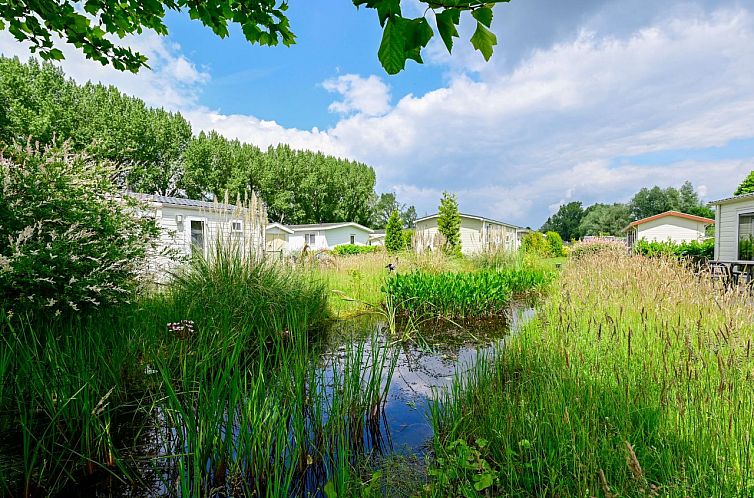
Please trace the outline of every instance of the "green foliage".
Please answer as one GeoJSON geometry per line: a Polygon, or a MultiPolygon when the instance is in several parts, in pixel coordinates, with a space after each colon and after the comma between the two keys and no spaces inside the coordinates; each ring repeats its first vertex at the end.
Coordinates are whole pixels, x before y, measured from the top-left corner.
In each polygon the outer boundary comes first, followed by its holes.
{"type": "Polygon", "coordinates": [[[336,255],[350,255],[365,254],[377,252],[381,248],[378,246],[367,246],[351,244],[342,244],[333,248],[332,253],[336,255]]]}
{"type": "Polygon", "coordinates": [[[404,229],[402,232],[404,247],[407,251],[413,249],[413,243],[414,229],[404,229]]]}
{"type": "Polygon", "coordinates": [[[582,202],[574,201],[560,206],[557,212],[549,218],[541,228],[542,232],[554,231],[559,233],[562,239],[568,241],[579,237],[579,225],[584,215],[584,211],[582,207],[582,202]]]}
{"type": "Polygon", "coordinates": [[[697,241],[693,241],[678,243],[670,241],[663,242],[640,239],[634,244],[633,249],[634,253],[650,256],[665,256],[688,257],[710,259],[714,258],[714,239],[707,239],[701,242],[697,241]]]}
{"type": "Polygon", "coordinates": [[[405,241],[402,233],[403,229],[401,221],[399,216],[398,211],[393,211],[387,223],[384,246],[389,253],[394,253],[405,249],[405,241]]]}
{"type": "Polygon", "coordinates": [[[124,95],[115,88],[90,83],[80,86],[65,77],[64,72],[50,64],[39,65],[34,58],[23,64],[17,59],[0,58],[0,93],[6,101],[4,122],[0,121],[0,143],[25,142],[29,139],[45,144],[66,141],[73,150],[86,150],[93,158],[112,161],[122,166],[124,173],[118,176],[120,183],[126,183],[135,191],[172,195],[179,193],[183,165],[182,157],[192,137],[191,126],[181,115],[147,107],[142,100],[124,95]]]}
{"type": "Polygon", "coordinates": [[[469,445],[463,438],[450,442],[444,449],[444,456],[438,458],[433,467],[427,471],[431,481],[428,490],[431,496],[439,493],[445,496],[486,496],[479,493],[499,483],[499,471],[493,468],[484,456],[487,451],[488,441],[482,438],[477,438],[474,445],[469,445]]]}
{"type": "Polygon", "coordinates": [[[664,189],[657,186],[650,188],[642,188],[631,200],[629,205],[633,219],[641,219],[672,210],[705,217],[714,217],[714,212],[701,202],[691,183],[687,181],[678,189],[671,187],[664,189]]]}
{"type": "Polygon", "coordinates": [[[550,231],[545,234],[545,241],[548,247],[548,255],[551,257],[561,257],[565,255],[564,247],[563,246],[563,242],[560,236],[557,232],[550,231]]]}
{"type": "Polygon", "coordinates": [[[535,230],[524,235],[521,245],[522,250],[526,253],[541,256],[548,256],[550,248],[544,234],[535,230]]]}
{"type": "Polygon", "coordinates": [[[137,276],[144,270],[147,254],[159,231],[153,221],[135,216],[138,206],[134,199],[118,197],[119,191],[110,179],[116,171],[111,164],[93,160],[85,155],[72,153],[67,147],[38,149],[16,145],[5,149],[0,156],[0,284],[0,301],[19,311],[25,309],[42,310],[55,315],[131,300],[137,283],[137,276]]]}
{"type": "Polygon", "coordinates": [[[382,291],[390,297],[400,311],[416,316],[440,316],[452,318],[476,318],[500,316],[504,315],[511,298],[515,295],[538,289],[549,283],[553,277],[553,272],[541,268],[521,267],[458,273],[452,272],[432,273],[421,271],[399,274],[386,280],[382,291]]]}
{"type": "Polygon", "coordinates": [[[449,255],[461,255],[461,245],[460,234],[461,222],[456,195],[444,192],[439,207],[437,223],[439,232],[444,238],[442,248],[443,252],[449,255]]]}
{"type": "Polygon", "coordinates": [[[754,193],[754,171],[753,169],[741,183],[737,188],[734,193],[734,195],[741,195],[745,194],[754,193]]]}
{"type": "Polygon", "coordinates": [[[391,215],[394,211],[398,211],[400,216],[401,221],[404,227],[412,227],[416,219],[416,211],[414,205],[407,206],[398,202],[394,193],[382,193],[376,199],[374,206],[374,211],[370,226],[374,228],[385,228],[391,215]]]}
{"type": "Polygon", "coordinates": [[[193,138],[190,125],[181,115],[147,107],[143,101],[123,95],[116,88],[90,84],[79,86],[50,64],[40,65],[33,59],[24,65],[16,59],[0,58],[0,93],[7,104],[0,118],[0,143],[25,142],[29,139],[48,144],[56,137],[58,141],[66,140],[74,150],[86,150],[95,159],[110,160],[122,166],[116,181],[139,192],[173,196],[183,194],[196,199],[214,196],[223,199],[227,191],[231,199],[245,196],[249,190],[256,190],[267,206],[270,219],[291,223],[351,221],[369,225],[372,219],[375,177],[374,170],[365,164],[307,151],[297,151],[283,145],[262,150],[254,146],[227,139],[214,132],[193,138]]]}
{"type": "Polygon", "coordinates": [[[624,228],[630,223],[631,219],[630,208],[625,204],[615,203],[611,205],[605,204],[595,204],[586,208],[578,228],[579,236],[622,236],[624,228]]]}
{"type": "MultiPolygon", "coordinates": [[[[63,60],[65,55],[59,48],[61,41],[69,43],[83,52],[86,57],[121,70],[136,72],[147,65],[148,57],[129,48],[112,42],[114,35],[120,38],[150,29],[163,36],[169,34],[164,20],[167,10],[186,12],[192,20],[197,20],[224,39],[230,34],[229,24],[237,24],[246,40],[254,44],[274,46],[280,43],[289,46],[296,42],[286,14],[288,3],[274,0],[254,0],[232,3],[200,3],[184,0],[142,2],[136,4],[88,0],[81,5],[72,0],[43,3],[29,0],[0,3],[0,29],[7,29],[18,40],[30,43],[32,51],[38,53],[44,60],[63,60]]],[[[452,37],[457,37],[461,11],[470,11],[477,24],[477,29],[471,40],[472,45],[488,60],[497,39],[489,30],[492,20],[492,5],[509,0],[450,2],[420,1],[428,7],[423,16],[415,18],[402,17],[401,0],[353,0],[354,5],[367,7],[376,10],[380,24],[384,29],[378,57],[388,74],[395,74],[404,68],[408,58],[422,64],[421,50],[426,47],[434,32],[424,15],[431,11],[436,17],[438,31],[450,52],[452,48],[452,37]]]]}

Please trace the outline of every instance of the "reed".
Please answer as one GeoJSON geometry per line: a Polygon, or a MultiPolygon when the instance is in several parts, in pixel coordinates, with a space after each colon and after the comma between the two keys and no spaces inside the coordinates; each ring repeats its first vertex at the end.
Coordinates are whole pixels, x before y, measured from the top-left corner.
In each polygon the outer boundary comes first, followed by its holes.
{"type": "Polygon", "coordinates": [[[751,347],[754,314],[748,294],[725,292],[707,278],[694,276],[675,261],[612,253],[609,258],[597,251],[567,264],[555,291],[531,322],[494,355],[479,357],[468,375],[456,378],[450,392],[441,395],[431,409],[437,454],[429,494],[436,496],[456,495],[469,488],[484,496],[750,496],[754,490],[751,462],[754,396],[751,376],[754,369],[751,347]],[[468,454],[488,465],[461,465],[468,454]]]}

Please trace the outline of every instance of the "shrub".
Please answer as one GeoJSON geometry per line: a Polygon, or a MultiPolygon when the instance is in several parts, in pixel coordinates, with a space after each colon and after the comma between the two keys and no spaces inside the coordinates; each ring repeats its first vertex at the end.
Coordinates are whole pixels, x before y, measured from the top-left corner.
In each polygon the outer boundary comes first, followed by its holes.
{"type": "Polygon", "coordinates": [[[394,210],[391,214],[387,222],[385,236],[385,243],[384,241],[385,248],[390,254],[405,249],[405,244],[402,232],[403,226],[398,211],[394,210]]]}
{"type": "Polygon", "coordinates": [[[664,256],[683,257],[713,259],[714,255],[714,239],[708,239],[701,242],[697,241],[692,241],[680,243],[675,243],[671,241],[666,241],[662,242],[656,241],[648,241],[641,239],[636,242],[633,247],[633,251],[637,254],[649,256],[664,256]]]}
{"type": "Polygon", "coordinates": [[[444,252],[449,255],[457,256],[461,256],[461,241],[460,237],[461,221],[457,201],[455,195],[444,191],[439,208],[437,223],[439,232],[443,238],[443,243],[442,247],[444,252]]]}
{"type": "Polygon", "coordinates": [[[352,255],[370,253],[376,252],[379,248],[379,246],[366,246],[351,244],[343,244],[337,246],[332,249],[332,253],[336,255],[352,255]]]}
{"type": "Polygon", "coordinates": [[[541,256],[547,256],[549,253],[549,247],[544,235],[540,232],[530,232],[523,237],[522,244],[522,248],[525,253],[533,254],[541,256]]]}
{"type": "Polygon", "coordinates": [[[407,250],[412,250],[413,248],[413,242],[414,230],[412,229],[404,229],[402,232],[403,239],[404,243],[404,248],[407,250]]]}
{"type": "Polygon", "coordinates": [[[625,254],[627,250],[625,244],[621,241],[592,240],[590,241],[584,241],[576,242],[570,246],[569,253],[569,257],[577,260],[595,254],[601,253],[608,257],[625,254]]]}
{"type": "Polygon", "coordinates": [[[0,156],[0,299],[16,310],[44,310],[57,314],[125,301],[131,298],[140,272],[144,269],[147,253],[158,233],[158,229],[153,221],[135,215],[138,205],[136,200],[119,196],[117,188],[112,181],[117,172],[112,164],[94,161],[84,154],[72,154],[67,146],[40,148],[13,145],[4,150],[0,156]]]}
{"type": "Polygon", "coordinates": [[[552,231],[548,231],[545,236],[545,240],[548,246],[549,256],[554,257],[562,257],[564,254],[564,248],[562,239],[559,233],[552,231]]]}

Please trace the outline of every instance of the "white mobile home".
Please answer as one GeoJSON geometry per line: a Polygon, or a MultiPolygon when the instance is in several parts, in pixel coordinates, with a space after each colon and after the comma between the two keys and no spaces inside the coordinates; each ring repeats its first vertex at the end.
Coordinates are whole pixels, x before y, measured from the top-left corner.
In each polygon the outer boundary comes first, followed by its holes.
{"type": "Polygon", "coordinates": [[[716,222],[711,219],[674,211],[668,211],[659,214],[635,221],[629,224],[624,230],[627,234],[627,243],[631,248],[637,240],[644,240],[648,242],[668,242],[679,243],[704,240],[707,226],[716,222]]]}
{"type": "Polygon", "coordinates": [[[716,219],[715,248],[714,259],[720,261],[754,261],[754,193],[736,196],[712,202],[716,209],[716,219]]]}
{"type": "Polygon", "coordinates": [[[264,246],[266,215],[264,207],[254,196],[249,207],[157,195],[139,194],[130,194],[144,203],[145,208],[140,214],[154,219],[161,232],[158,244],[158,250],[150,263],[153,270],[160,273],[171,270],[195,251],[208,256],[214,243],[233,243],[245,254],[259,254],[264,246]]]}
{"type": "Polygon", "coordinates": [[[283,225],[279,223],[270,224],[267,229],[268,242],[267,251],[280,251],[286,253],[301,251],[305,248],[315,251],[324,250],[330,250],[339,245],[347,244],[362,245],[368,245],[370,236],[374,231],[369,228],[354,222],[337,222],[329,223],[293,225],[283,225]]]}
{"type": "MultiPolygon", "coordinates": [[[[464,214],[460,214],[461,222],[460,234],[461,242],[461,251],[465,254],[473,254],[490,250],[504,249],[513,251],[519,248],[518,231],[522,229],[515,225],[479,216],[464,214]]],[[[443,238],[438,229],[438,214],[433,214],[416,220],[414,239],[415,248],[418,253],[427,250],[435,250],[441,247],[443,238]]]]}

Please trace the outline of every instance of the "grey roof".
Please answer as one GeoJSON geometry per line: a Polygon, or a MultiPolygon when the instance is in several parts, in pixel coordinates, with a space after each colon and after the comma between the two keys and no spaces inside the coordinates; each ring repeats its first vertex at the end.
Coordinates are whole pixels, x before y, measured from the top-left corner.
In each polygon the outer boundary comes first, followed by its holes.
{"type": "MultiPolygon", "coordinates": [[[[506,226],[518,229],[524,228],[516,225],[485,217],[481,216],[462,213],[459,213],[461,217],[471,218],[506,226]]],[[[439,213],[434,213],[434,214],[422,217],[417,219],[416,222],[418,222],[429,219],[433,218],[438,217],[439,213]]]]}
{"type": "Polygon", "coordinates": [[[374,230],[373,231],[373,235],[384,235],[386,234],[386,230],[384,229],[376,229],[374,230]]]}
{"type": "Polygon", "coordinates": [[[231,204],[213,202],[166,196],[160,195],[136,193],[131,193],[129,194],[142,201],[160,203],[164,205],[169,205],[186,207],[200,209],[226,210],[229,211],[239,209],[239,207],[231,204]]]}
{"type": "Polygon", "coordinates": [[[741,200],[750,199],[754,199],[754,193],[749,193],[745,194],[739,195],[712,201],[709,204],[711,205],[724,204],[741,200]]]}
{"type": "Polygon", "coordinates": [[[325,230],[345,226],[355,226],[360,228],[370,233],[373,233],[373,230],[369,228],[354,222],[333,222],[329,223],[304,224],[290,225],[285,225],[289,228],[293,230],[304,230],[308,229],[317,230],[325,230]]]}

